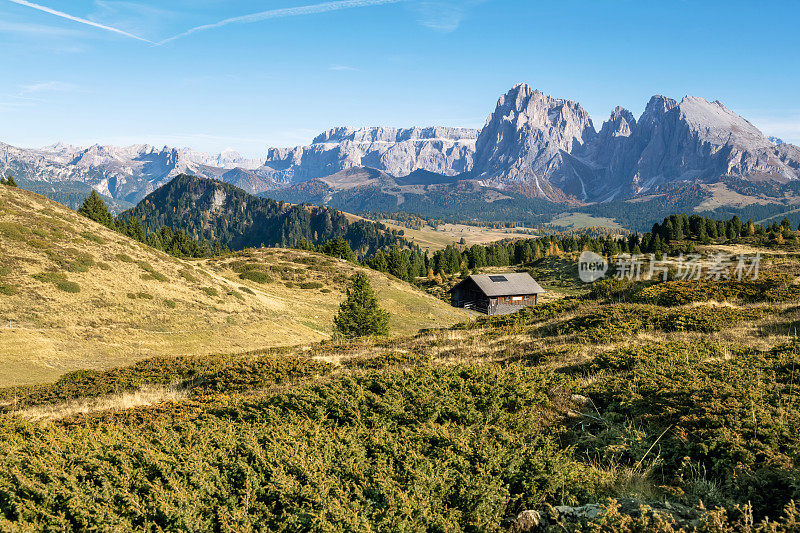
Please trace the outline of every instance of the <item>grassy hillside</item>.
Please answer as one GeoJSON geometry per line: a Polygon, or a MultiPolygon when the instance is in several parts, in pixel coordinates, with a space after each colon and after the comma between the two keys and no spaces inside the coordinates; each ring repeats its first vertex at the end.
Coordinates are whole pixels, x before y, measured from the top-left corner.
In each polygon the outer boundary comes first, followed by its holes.
{"type": "Polygon", "coordinates": [[[517,228],[499,229],[487,227],[445,223],[436,228],[426,224],[417,229],[405,227],[390,219],[384,219],[380,221],[392,229],[404,232],[404,237],[424,250],[434,251],[443,249],[449,244],[463,243],[468,246],[475,244],[487,244],[507,239],[522,238],[530,238],[534,231],[526,228],[517,228]]]}
{"type": "MultiPolygon", "coordinates": [[[[27,191],[0,186],[0,385],[49,381],[70,370],[111,368],[147,357],[240,352],[259,348],[314,342],[330,336],[332,318],[355,266],[312,253],[273,249],[253,252],[241,257],[198,262],[179,260],[111,231],[54,202],[27,191]],[[241,278],[226,266],[234,260],[256,262],[273,274],[266,284],[241,278]]],[[[466,315],[401,282],[370,271],[380,299],[394,315],[392,324],[396,333],[408,333],[422,327],[455,323],[466,315]]]]}
{"type": "MultiPolygon", "coordinates": [[[[547,531],[757,531],[751,524],[772,519],[761,531],[795,531],[800,517],[791,502],[800,496],[800,392],[798,388],[800,301],[797,262],[769,256],[759,282],[672,281],[652,284],[605,282],[576,297],[553,301],[512,316],[485,319],[382,341],[324,342],[300,348],[278,348],[237,355],[154,358],[111,371],[70,373],[54,384],[0,390],[6,413],[0,419],[0,528],[236,531],[507,531],[521,511],[536,509],[549,519],[547,531]],[[609,498],[622,499],[623,510],[605,506],[609,498]],[[639,512],[640,503],[662,511],[639,512]]],[[[262,278],[264,259],[257,255],[209,263],[208,270],[223,279],[262,278]]]]}

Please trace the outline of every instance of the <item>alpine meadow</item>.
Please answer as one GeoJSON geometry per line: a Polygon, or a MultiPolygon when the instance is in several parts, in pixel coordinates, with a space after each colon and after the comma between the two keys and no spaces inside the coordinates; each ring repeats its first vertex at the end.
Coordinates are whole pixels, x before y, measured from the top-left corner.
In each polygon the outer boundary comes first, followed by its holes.
{"type": "Polygon", "coordinates": [[[666,2],[475,0],[408,0],[205,2],[0,0],[0,274],[0,533],[69,532],[800,533],[800,130],[797,98],[800,4],[778,0],[666,2]]]}

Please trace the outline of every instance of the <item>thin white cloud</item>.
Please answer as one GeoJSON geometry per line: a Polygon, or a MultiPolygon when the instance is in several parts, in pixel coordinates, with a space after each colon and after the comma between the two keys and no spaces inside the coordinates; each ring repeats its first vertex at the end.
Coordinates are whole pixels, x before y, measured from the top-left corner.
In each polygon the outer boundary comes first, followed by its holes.
{"type": "Polygon", "coordinates": [[[119,34],[124,36],[151,44],[156,44],[149,40],[117,28],[97,23],[90,20],[75,16],[25,0],[7,0],[13,3],[35,9],[61,18],[101,29],[119,34]]]}
{"type": "MultiPolygon", "coordinates": [[[[5,101],[0,101],[0,112],[8,112],[16,110],[22,108],[32,107],[34,104],[28,101],[18,101],[13,102],[5,101]]],[[[16,98],[15,96],[11,98],[16,98]]]]}
{"type": "Polygon", "coordinates": [[[447,33],[453,32],[458,28],[470,9],[475,6],[482,3],[487,0],[418,0],[411,4],[412,8],[417,14],[419,23],[423,26],[438,32],[447,33]]]}
{"type": "Polygon", "coordinates": [[[53,26],[35,24],[0,21],[0,32],[17,33],[39,36],[64,37],[75,37],[83,34],[79,31],[60,28],[53,26]]]}
{"type": "MultiPolygon", "coordinates": [[[[368,7],[404,2],[408,0],[339,0],[319,4],[289,8],[277,9],[224,19],[214,23],[198,26],[164,40],[158,43],[160,45],[200,32],[214,29],[232,24],[242,24],[258,22],[271,19],[308,15],[330,12],[348,9],[368,7]]],[[[10,0],[14,2],[23,0],[10,0]]]]}
{"type": "Polygon", "coordinates": [[[330,71],[353,72],[357,72],[358,70],[357,68],[345,65],[334,64],[336,65],[331,65],[329,68],[330,71]]]}
{"type": "Polygon", "coordinates": [[[50,81],[44,82],[20,86],[20,94],[23,95],[36,94],[44,92],[67,92],[75,90],[79,87],[74,84],[57,81],[50,81]]]}
{"type": "Polygon", "coordinates": [[[181,15],[173,11],[137,2],[113,0],[94,0],[95,11],[86,16],[90,19],[117,28],[123,28],[127,31],[146,38],[151,38],[155,35],[163,37],[168,26],[176,21],[180,20],[181,15]]]}
{"type": "Polygon", "coordinates": [[[763,117],[751,119],[751,122],[762,131],[765,135],[778,137],[787,142],[795,144],[800,144],[800,115],[779,117],[763,117]]]}

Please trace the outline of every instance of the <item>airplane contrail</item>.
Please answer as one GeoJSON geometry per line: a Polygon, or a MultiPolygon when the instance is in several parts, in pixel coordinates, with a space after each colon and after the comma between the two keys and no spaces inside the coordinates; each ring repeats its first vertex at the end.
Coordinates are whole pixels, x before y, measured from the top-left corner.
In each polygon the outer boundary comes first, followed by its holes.
{"type": "Polygon", "coordinates": [[[119,34],[131,38],[151,44],[157,44],[152,41],[122,30],[109,26],[101,24],[82,18],[78,17],[34,3],[24,0],[9,0],[10,2],[35,9],[47,13],[69,20],[119,34]]]}
{"type": "Polygon", "coordinates": [[[10,2],[28,7],[72,21],[109,31],[153,45],[161,45],[187,36],[192,34],[217,28],[231,24],[256,22],[271,19],[316,14],[354,8],[377,6],[404,2],[409,0],[338,0],[318,4],[289,8],[277,9],[224,19],[217,22],[198,26],[158,42],[152,41],[120,29],[98,23],[25,0],[9,0],[10,2]]]}
{"type": "Polygon", "coordinates": [[[198,26],[156,43],[160,45],[188,36],[192,34],[217,28],[231,24],[256,22],[271,19],[314,14],[322,13],[354,8],[367,7],[404,2],[408,0],[339,0],[319,4],[288,8],[270,10],[252,14],[224,19],[214,23],[198,26]]]}

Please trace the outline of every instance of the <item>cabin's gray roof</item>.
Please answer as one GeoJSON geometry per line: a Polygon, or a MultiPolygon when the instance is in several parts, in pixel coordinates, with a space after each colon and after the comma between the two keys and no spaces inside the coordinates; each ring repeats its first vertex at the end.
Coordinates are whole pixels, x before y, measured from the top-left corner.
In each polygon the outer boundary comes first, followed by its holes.
{"type": "Polygon", "coordinates": [[[485,295],[490,297],[535,294],[539,294],[547,292],[527,273],[500,273],[502,274],[472,275],[467,278],[472,280],[480,289],[485,295]],[[492,278],[502,277],[507,281],[494,281],[492,278]]]}

